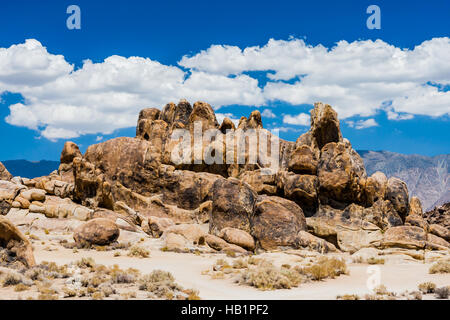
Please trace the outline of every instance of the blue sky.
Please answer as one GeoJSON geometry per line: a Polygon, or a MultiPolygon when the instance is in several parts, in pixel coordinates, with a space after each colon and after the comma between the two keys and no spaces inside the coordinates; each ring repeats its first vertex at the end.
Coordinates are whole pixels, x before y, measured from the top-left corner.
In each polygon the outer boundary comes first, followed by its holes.
{"type": "Polygon", "coordinates": [[[269,109],[274,116],[262,117],[266,128],[280,128],[282,138],[294,140],[309,128],[298,115],[309,112],[311,106],[308,102],[317,97],[326,102],[339,104],[342,131],[356,149],[387,150],[396,152],[432,155],[450,152],[449,100],[448,95],[450,80],[445,54],[450,55],[445,38],[450,36],[450,1],[325,1],[317,2],[293,1],[148,1],[24,1],[5,1],[0,4],[0,48],[9,48],[14,45],[24,44],[26,39],[35,39],[39,44],[30,42],[27,47],[38,50],[56,71],[50,75],[39,67],[41,56],[30,67],[21,69],[36,57],[15,52],[15,64],[0,61],[0,137],[0,159],[58,160],[64,142],[67,138],[78,143],[83,151],[90,145],[117,136],[134,136],[133,121],[137,120],[137,110],[144,107],[162,107],[168,97],[180,97],[166,88],[179,85],[179,77],[193,80],[178,91],[190,97],[210,102],[221,113],[237,119],[243,115],[247,116],[256,106],[262,112],[269,109]],[[280,56],[286,55],[287,45],[300,42],[317,49],[310,52],[318,63],[313,67],[319,70],[328,56],[320,52],[320,44],[329,50],[340,41],[363,45],[364,52],[358,56],[358,50],[344,43],[339,46],[343,51],[351,49],[350,64],[331,63],[303,82],[302,65],[296,74],[284,75],[290,68],[271,54],[282,50],[280,56]],[[360,73],[370,73],[383,68],[379,60],[386,56],[399,54],[390,47],[410,50],[434,38],[445,39],[433,42],[422,51],[405,58],[409,65],[392,73],[380,71],[380,75],[357,75],[346,78],[356,60],[368,65],[360,73]],[[240,57],[245,60],[241,68],[235,63],[227,65],[220,54],[231,54],[222,45],[244,48],[269,46],[267,50],[259,55],[258,66],[253,66],[251,57],[240,57]],[[149,95],[143,94],[133,83],[142,76],[131,74],[136,69],[120,68],[133,56],[151,59],[152,63],[141,60],[136,62],[137,69],[155,73],[142,80],[148,82],[149,95]],[[66,7],[76,3],[81,9],[81,30],[67,30],[66,25],[66,7]],[[366,26],[366,7],[376,3],[381,9],[381,30],[369,30],[366,26]],[[85,73],[73,88],[66,84],[72,73],[79,70],[85,73]],[[112,76],[94,83],[98,75],[110,75],[112,65],[119,73],[118,80],[112,76]],[[91,125],[86,125],[83,116],[90,107],[95,109],[91,125]],[[298,96],[296,89],[319,91],[315,94],[298,96]],[[109,63],[103,62],[112,55],[123,57],[109,63]],[[273,63],[275,71],[266,71],[263,66],[273,63]],[[356,87],[359,91],[354,98],[346,98],[356,87]],[[384,42],[380,45],[363,42],[378,39],[384,42]],[[380,101],[392,99],[392,104],[375,105],[380,101]],[[82,62],[88,58],[94,67],[90,69],[82,62]],[[384,86],[379,88],[371,85],[375,79],[384,86]],[[54,55],[61,55],[64,62],[55,62],[54,55]],[[433,92],[431,84],[437,80],[441,82],[433,92]],[[214,45],[220,46],[219,52],[207,50],[214,45]],[[115,97],[111,88],[115,88],[122,93],[115,97]],[[203,94],[201,89],[206,85],[213,85],[203,94]],[[12,114],[10,105],[20,105],[12,114]],[[427,58],[421,59],[423,52],[431,52],[427,58]],[[52,114],[59,115],[50,121],[45,120],[52,114]],[[234,98],[233,87],[240,90],[234,98]],[[354,83],[361,76],[363,84],[354,83]],[[420,88],[416,102],[411,102],[420,88]],[[270,38],[279,41],[269,45],[270,38]],[[195,72],[201,77],[195,82],[195,72]],[[328,79],[327,87],[320,83],[328,79]],[[341,97],[334,96],[345,89],[341,97]],[[84,86],[76,93],[76,86],[84,86]],[[87,102],[79,101],[85,96],[87,102]],[[36,81],[43,87],[35,86],[36,81]]]}

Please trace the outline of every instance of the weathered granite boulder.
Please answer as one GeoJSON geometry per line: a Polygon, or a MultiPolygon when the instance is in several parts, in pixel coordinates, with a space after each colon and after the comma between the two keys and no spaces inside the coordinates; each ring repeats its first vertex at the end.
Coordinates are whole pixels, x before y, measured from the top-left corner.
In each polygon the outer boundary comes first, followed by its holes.
{"type": "Polygon", "coordinates": [[[4,165],[0,162],[0,180],[5,180],[9,181],[10,180],[13,178],[11,174],[8,171],[4,165]]]}
{"type": "Polygon", "coordinates": [[[209,232],[217,236],[223,228],[231,227],[243,230],[250,233],[250,218],[254,211],[255,203],[258,195],[251,189],[249,185],[234,178],[230,178],[226,179],[217,179],[212,188],[212,210],[210,220],[210,228],[209,232]]]}
{"type": "Polygon", "coordinates": [[[330,105],[318,102],[314,104],[314,109],[311,110],[311,126],[310,131],[312,135],[317,143],[318,148],[321,149],[328,143],[332,142],[337,143],[342,142],[343,139],[341,134],[339,122],[337,114],[330,105]]]}
{"type": "Polygon", "coordinates": [[[220,237],[229,243],[237,245],[246,249],[252,252],[255,248],[255,242],[252,236],[248,233],[242,230],[234,228],[227,227],[227,228],[222,229],[219,234],[220,237]]]}
{"type": "Polygon", "coordinates": [[[8,263],[18,261],[27,267],[31,267],[35,265],[35,261],[33,253],[32,246],[28,239],[23,235],[17,227],[4,217],[0,216],[0,251],[6,251],[0,257],[6,259],[6,261],[0,260],[0,265],[3,261],[3,263],[8,263]]]}
{"type": "Polygon", "coordinates": [[[297,236],[299,232],[306,229],[306,221],[302,210],[295,202],[275,196],[265,196],[263,195],[258,197],[255,207],[255,210],[250,219],[250,233],[255,239],[258,247],[267,250],[275,249],[279,247],[297,247],[297,236]]]}
{"type": "Polygon", "coordinates": [[[89,221],[77,228],[74,232],[73,236],[76,243],[82,246],[87,245],[107,245],[117,240],[120,234],[120,229],[114,222],[109,219],[103,218],[98,218],[89,221]]]}
{"type": "Polygon", "coordinates": [[[395,209],[399,214],[404,222],[409,211],[409,200],[408,191],[407,187],[405,183],[399,179],[392,176],[388,181],[387,185],[385,198],[390,201],[393,205],[395,209]]]}

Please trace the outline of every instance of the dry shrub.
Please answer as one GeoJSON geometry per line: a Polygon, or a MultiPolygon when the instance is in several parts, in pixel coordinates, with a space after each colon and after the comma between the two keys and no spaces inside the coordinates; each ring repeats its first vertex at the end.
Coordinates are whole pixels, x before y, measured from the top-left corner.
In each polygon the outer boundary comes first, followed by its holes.
{"type": "Polygon", "coordinates": [[[83,258],[75,262],[76,266],[83,269],[86,268],[94,268],[96,264],[93,258],[89,257],[87,258],[83,258]]]}
{"type": "Polygon", "coordinates": [[[367,259],[367,263],[373,265],[377,264],[381,264],[383,265],[385,264],[385,260],[382,258],[369,257],[371,258],[367,259]]]}
{"type": "Polygon", "coordinates": [[[380,295],[385,295],[389,294],[389,292],[386,287],[387,286],[385,286],[381,284],[379,285],[373,289],[375,293],[375,294],[380,295]]]}
{"type": "Polygon", "coordinates": [[[91,298],[94,300],[103,300],[104,297],[102,292],[98,291],[97,291],[95,292],[91,295],[91,298]]]}
{"type": "Polygon", "coordinates": [[[131,268],[125,271],[118,268],[114,268],[111,270],[111,274],[112,282],[115,283],[135,283],[140,274],[138,270],[131,268]]]}
{"type": "Polygon", "coordinates": [[[448,299],[450,294],[450,290],[449,287],[443,287],[435,289],[435,292],[436,298],[441,299],[448,299]]]}
{"type": "Polygon", "coordinates": [[[352,294],[346,294],[342,295],[338,295],[336,298],[339,300],[360,300],[360,297],[358,295],[352,294]]]}
{"type": "Polygon", "coordinates": [[[450,273],[450,258],[446,259],[439,260],[430,267],[429,272],[430,274],[441,273],[450,273]]]}
{"type": "Polygon", "coordinates": [[[188,289],[183,291],[187,296],[186,300],[201,300],[201,297],[200,299],[198,290],[188,289]]]}
{"type": "Polygon", "coordinates": [[[347,274],[347,268],[346,264],[344,260],[337,259],[335,258],[321,257],[318,261],[311,266],[304,267],[302,268],[296,267],[296,270],[314,280],[320,280],[328,278],[334,278],[342,274],[347,274]]]}
{"type": "Polygon", "coordinates": [[[3,287],[11,286],[15,286],[22,283],[23,282],[23,278],[20,274],[13,272],[7,272],[2,278],[2,283],[3,287]]]}
{"type": "Polygon", "coordinates": [[[164,271],[160,270],[155,270],[151,273],[143,276],[139,281],[139,289],[147,291],[153,293],[156,297],[161,298],[165,297],[171,292],[183,290],[179,285],[175,283],[173,275],[169,272],[164,271]]]}
{"type": "Polygon", "coordinates": [[[223,271],[227,269],[232,269],[232,266],[224,259],[218,259],[213,266],[213,270],[216,271],[223,271]]]}
{"type": "Polygon", "coordinates": [[[418,285],[418,289],[423,293],[425,294],[434,293],[436,288],[436,284],[431,282],[426,282],[418,285]]]}
{"type": "Polygon", "coordinates": [[[233,268],[236,269],[243,269],[248,268],[248,262],[245,260],[241,258],[236,260],[233,263],[233,268]]]}
{"type": "Polygon", "coordinates": [[[277,268],[271,262],[263,261],[255,267],[242,272],[238,281],[240,284],[244,284],[252,286],[262,290],[289,289],[293,287],[296,287],[302,282],[303,278],[301,274],[297,271],[284,268],[277,268]]]}
{"type": "Polygon", "coordinates": [[[30,289],[30,287],[22,283],[17,284],[14,288],[14,291],[19,292],[25,291],[30,289]]]}
{"type": "Polygon", "coordinates": [[[39,297],[38,295],[37,300],[58,300],[58,295],[54,294],[39,294],[39,297]]]}
{"type": "Polygon", "coordinates": [[[128,256],[132,257],[136,257],[145,258],[149,257],[150,252],[146,249],[140,246],[136,245],[133,246],[129,248],[128,256]]]}

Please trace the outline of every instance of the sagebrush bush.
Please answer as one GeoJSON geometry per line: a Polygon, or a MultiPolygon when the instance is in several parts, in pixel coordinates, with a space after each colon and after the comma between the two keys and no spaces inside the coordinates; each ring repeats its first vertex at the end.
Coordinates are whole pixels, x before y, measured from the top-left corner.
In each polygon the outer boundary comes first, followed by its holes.
{"type": "Polygon", "coordinates": [[[135,257],[145,258],[149,257],[150,253],[149,250],[137,245],[135,245],[129,248],[128,256],[135,257]]]}
{"type": "Polygon", "coordinates": [[[285,268],[278,268],[266,261],[262,261],[254,268],[244,270],[241,274],[238,280],[239,284],[244,284],[252,286],[262,290],[289,289],[293,287],[297,287],[302,281],[303,277],[298,271],[285,268]]]}
{"type": "Polygon", "coordinates": [[[299,271],[300,273],[305,275],[309,277],[313,280],[320,280],[328,278],[334,278],[342,274],[347,274],[347,267],[345,261],[335,258],[322,257],[311,266],[303,267],[296,267],[295,269],[299,271]]]}
{"type": "Polygon", "coordinates": [[[342,295],[339,295],[335,298],[338,300],[360,300],[360,297],[358,295],[352,294],[346,294],[342,295]]]}
{"type": "Polygon", "coordinates": [[[182,287],[175,283],[173,275],[169,272],[164,271],[160,270],[154,270],[152,273],[145,275],[139,279],[139,289],[147,291],[153,293],[156,297],[160,298],[164,298],[172,292],[177,291],[181,291],[182,287]]]}
{"type": "Polygon", "coordinates": [[[435,294],[438,299],[448,299],[450,294],[450,290],[449,287],[443,287],[435,289],[435,294]]]}
{"type": "Polygon", "coordinates": [[[439,260],[430,267],[429,272],[430,274],[441,273],[450,273],[450,258],[446,259],[439,260]]]}
{"type": "Polygon", "coordinates": [[[367,259],[367,263],[372,265],[379,264],[385,264],[385,260],[382,258],[369,257],[371,258],[367,259]]]}
{"type": "Polygon", "coordinates": [[[436,284],[431,282],[426,282],[418,285],[418,289],[423,293],[425,294],[434,293],[436,288],[436,284]]]}

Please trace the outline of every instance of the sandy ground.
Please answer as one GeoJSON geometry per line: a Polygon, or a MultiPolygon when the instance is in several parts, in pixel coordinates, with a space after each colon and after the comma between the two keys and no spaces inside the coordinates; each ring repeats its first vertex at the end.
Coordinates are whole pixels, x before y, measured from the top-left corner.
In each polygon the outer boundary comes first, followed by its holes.
{"type": "MultiPolygon", "coordinates": [[[[348,263],[349,275],[345,275],[332,279],[302,284],[297,288],[272,291],[261,291],[254,288],[236,284],[230,279],[211,279],[209,275],[201,275],[202,271],[209,270],[217,259],[222,258],[234,260],[222,254],[206,254],[198,255],[187,253],[160,252],[161,241],[156,239],[148,239],[142,245],[151,249],[150,258],[132,258],[125,255],[117,257],[113,256],[114,252],[101,252],[93,250],[81,250],[77,253],[73,253],[72,250],[60,248],[56,251],[48,251],[38,248],[35,253],[37,262],[48,261],[53,261],[59,264],[65,264],[83,257],[91,257],[98,263],[106,265],[118,264],[122,268],[134,267],[144,273],[149,273],[156,269],[160,269],[171,272],[179,284],[186,288],[191,288],[199,290],[201,299],[236,299],[240,300],[257,299],[336,299],[336,295],[349,294],[356,294],[360,296],[372,293],[368,288],[367,283],[369,276],[368,269],[369,265],[348,263]]],[[[411,259],[398,258],[393,256],[385,265],[377,265],[380,269],[380,281],[389,291],[398,292],[417,290],[417,285],[427,281],[435,282],[438,287],[450,284],[450,274],[428,274],[431,263],[416,262],[411,259]]],[[[288,263],[294,263],[300,260],[296,255],[281,253],[267,253],[260,255],[273,261],[277,264],[288,263]]],[[[424,295],[422,299],[432,299],[433,295],[424,295]]],[[[347,261],[351,261],[348,254],[343,256],[347,261]]]]}
{"type": "MultiPolygon", "coordinates": [[[[349,275],[342,275],[334,279],[304,283],[296,288],[271,291],[262,291],[255,288],[236,284],[232,279],[213,279],[208,275],[201,273],[207,270],[211,270],[214,263],[220,258],[227,259],[231,264],[233,259],[221,253],[201,253],[203,254],[164,252],[160,250],[164,245],[162,240],[150,238],[144,234],[122,231],[118,242],[127,242],[136,243],[150,250],[150,257],[144,258],[128,257],[125,249],[120,249],[121,256],[113,256],[117,250],[109,251],[102,251],[81,249],[77,252],[65,248],[59,243],[63,238],[70,242],[73,241],[71,232],[52,232],[48,234],[42,230],[33,230],[32,234],[38,238],[32,240],[36,262],[50,261],[62,265],[87,257],[93,258],[97,264],[102,264],[110,266],[116,264],[123,269],[131,267],[140,270],[144,275],[156,269],[168,271],[174,275],[176,282],[186,288],[197,289],[202,299],[236,299],[241,300],[256,299],[260,300],[269,299],[336,299],[336,296],[346,294],[356,294],[361,297],[373,293],[367,286],[367,282],[370,276],[367,269],[375,267],[366,264],[354,263],[348,253],[337,254],[345,259],[349,270],[349,275]]],[[[450,274],[429,274],[428,270],[432,262],[425,263],[402,254],[386,255],[386,264],[374,266],[379,269],[380,283],[386,286],[389,291],[399,293],[407,291],[416,291],[418,284],[429,281],[434,283],[439,287],[450,285],[450,274]]],[[[294,266],[299,263],[304,255],[311,255],[311,252],[293,250],[286,252],[278,252],[266,253],[258,255],[272,261],[277,265],[287,263],[294,266]]],[[[0,288],[0,299],[16,299],[21,296],[27,296],[15,291],[11,288],[0,288]]],[[[423,299],[434,299],[434,295],[423,295],[423,299]]]]}

